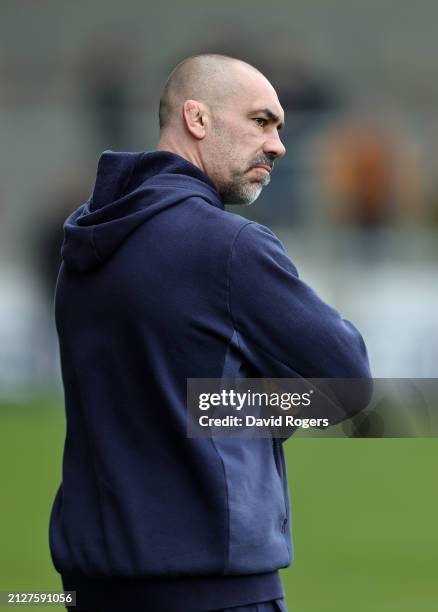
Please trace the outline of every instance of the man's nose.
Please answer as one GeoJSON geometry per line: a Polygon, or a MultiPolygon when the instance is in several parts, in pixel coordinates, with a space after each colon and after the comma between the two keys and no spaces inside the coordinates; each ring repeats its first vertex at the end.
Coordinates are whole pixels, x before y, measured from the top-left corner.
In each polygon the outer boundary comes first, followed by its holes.
{"type": "Polygon", "coordinates": [[[265,153],[273,155],[277,158],[281,158],[285,155],[286,151],[285,147],[279,137],[278,133],[274,134],[265,142],[264,149],[265,153]]]}

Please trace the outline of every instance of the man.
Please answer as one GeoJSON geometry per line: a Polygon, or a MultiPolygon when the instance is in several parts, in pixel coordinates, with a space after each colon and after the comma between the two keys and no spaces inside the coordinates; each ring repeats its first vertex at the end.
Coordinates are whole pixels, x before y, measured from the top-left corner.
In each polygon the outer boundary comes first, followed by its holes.
{"type": "Polygon", "coordinates": [[[189,439],[186,434],[186,382],[187,378],[256,377],[369,377],[366,349],[359,333],[303,283],[275,235],[268,229],[224,210],[224,204],[251,204],[269,182],[275,161],[286,153],[278,134],[284,114],[273,87],[257,69],[239,60],[214,54],[189,58],[177,66],[168,79],[160,102],[160,141],[157,151],[149,153],[104,153],[99,162],[95,189],[90,199],[67,219],[56,299],[56,322],[59,336],[67,418],[62,484],[55,499],[50,526],[51,553],[66,590],[77,590],[78,610],[141,610],[149,612],[203,612],[228,609],[265,612],[285,609],[278,569],[291,563],[290,512],[281,440],[189,439]]]}

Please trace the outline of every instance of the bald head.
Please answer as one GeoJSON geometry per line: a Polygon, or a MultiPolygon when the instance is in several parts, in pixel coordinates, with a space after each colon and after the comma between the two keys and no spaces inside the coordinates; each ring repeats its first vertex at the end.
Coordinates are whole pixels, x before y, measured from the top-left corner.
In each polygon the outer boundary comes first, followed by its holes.
{"type": "Polygon", "coordinates": [[[256,68],[247,63],[232,57],[216,54],[204,54],[187,58],[175,67],[167,81],[160,100],[159,115],[159,124],[161,130],[168,128],[180,118],[184,102],[189,99],[194,99],[207,105],[212,109],[222,104],[232,96],[237,94],[241,85],[240,80],[242,69],[252,71],[262,76],[256,68]]]}
{"type": "Polygon", "coordinates": [[[160,103],[160,138],[157,150],[173,152],[200,168],[212,181],[224,204],[250,204],[257,198],[262,188],[269,183],[274,160],[284,155],[285,149],[277,133],[283,123],[284,113],[274,88],[264,75],[254,67],[240,60],[221,55],[207,54],[188,58],[178,65],[171,74],[166,84],[160,103]]]}

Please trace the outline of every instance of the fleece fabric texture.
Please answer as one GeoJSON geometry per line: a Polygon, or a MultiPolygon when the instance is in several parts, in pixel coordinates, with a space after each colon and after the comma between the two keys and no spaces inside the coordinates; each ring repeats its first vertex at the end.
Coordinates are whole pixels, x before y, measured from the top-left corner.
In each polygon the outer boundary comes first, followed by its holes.
{"type": "MultiPolygon", "coordinates": [[[[324,302],[301,279],[276,236],[268,228],[226,211],[212,182],[200,169],[173,153],[161,151],[148,153],[104,153],[100,158],[94,191],[90,199],[67,219],[55,302],[56,324],[59,337],[67,421],[62,483],[55,498],[50,525],[50,545],[55,567],[65,576],[146,580],[188,577],[270,575],[290,564],[293,554],[290,533],[290,507],[282,444],[278,439],[189,439],[186,434],[186,378],[257,377],[369,378],[370,374],[364,342],[355,327],[324,302]]],[[[283,596],[276,587],[266,591],[266,600],[283,596]]]]}

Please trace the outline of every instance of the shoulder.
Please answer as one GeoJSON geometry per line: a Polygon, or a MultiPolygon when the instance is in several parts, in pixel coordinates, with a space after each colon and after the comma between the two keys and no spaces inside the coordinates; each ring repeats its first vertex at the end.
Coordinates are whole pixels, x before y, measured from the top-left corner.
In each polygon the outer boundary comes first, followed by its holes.
{"type": "Polygon", "coordinates": [[[207,230],[211,238],[221,239],[233,243],[242,230],[249,226],[255,226],[262,227],[256,223],[236,213],[228,211],[213,205],[199,196],[192,196],[186,200],[189,207],[196,215],[197,222],[207,230]]]}
{"type": "Polygon", "coordinates": [[[245,219],[245,223],[240,224],[237,232],[234,246],[236,250],[240,252],[245,251],[252,252],[277,251],[285,253],[284,247],[280,240],[272,230],[265,226],[253,221],[249,221],[245,219]]]}
{"type": "Polygon", "coordinates": [[[270,270],[280,267],[289,271],[295,276],[298,276],[298,272],[295,266],[289,257],[282,243],[275,233],[267,227],[255,222],[247,222],[241,226],[236,234],[232,250],[231,263],[239,268],[257,270],[260,272],[270,270]]]}

